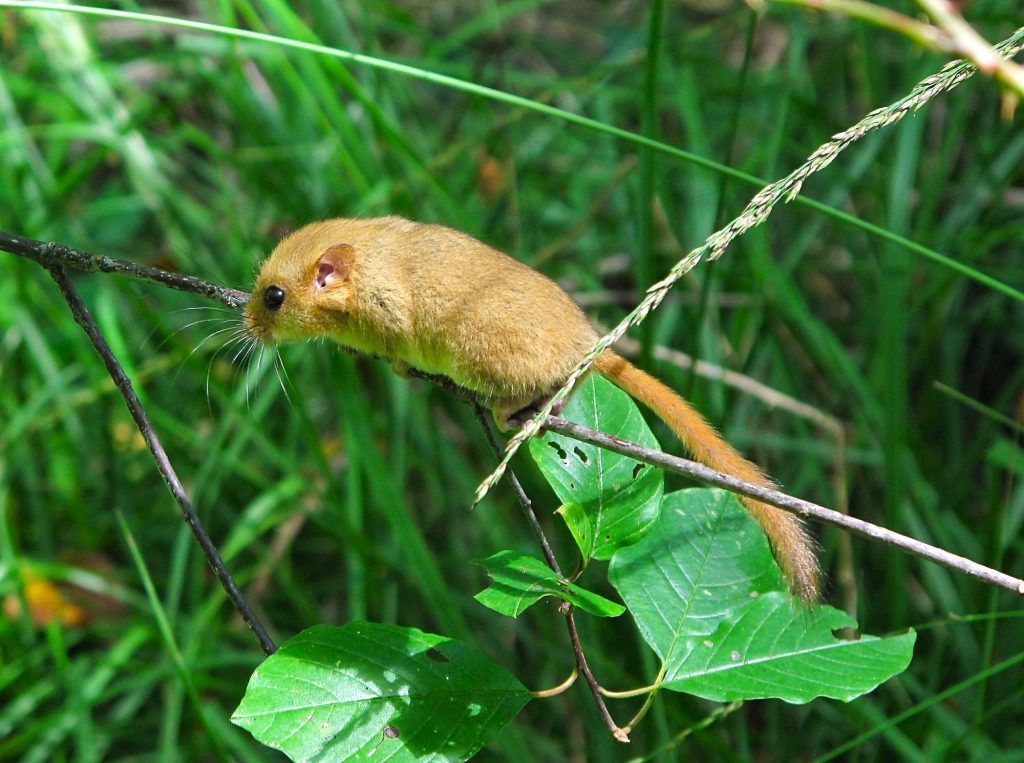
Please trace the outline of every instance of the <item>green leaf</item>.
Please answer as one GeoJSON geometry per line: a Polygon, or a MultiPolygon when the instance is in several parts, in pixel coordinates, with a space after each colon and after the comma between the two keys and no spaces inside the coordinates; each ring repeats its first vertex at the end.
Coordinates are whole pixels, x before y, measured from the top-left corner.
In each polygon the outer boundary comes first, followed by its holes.
{"type": "Polygon", "coordinates": [[[485,567],[494,583],[476,596],[477,601],[493,610],[505,615],[515,617],[543,598],[551,596],[567,601],[582,610],[598,616],[609,617],[618,616],[625,610],[623,606],[574,584],[561,577],[540,560],[529,556],[506,550],[477,562],[485,567]]]}
{"type": "Polygon", "coordinates": [[[848,701],[871,691],[882,682],[906,669],[912,657],[916,635],[913,631],[884,638],[864,636],[855,641],[837,639],[833,634],[834,629],[856,627],[856,621],[841,611],[825,606],[808,609],[786,594],[774,592],[759,597],[735,619],[723,623],[708,637],[689,640],[679,652],[681,659],[667,667],[664,688],[685,692],[716,701],[761,698],[778,698],[793,703],[805,703],[817,697],[826,697],[848,701]]]}
{"type": "Polygon", "coordinates": [[[881,682],[905,669],[911,659],[915,636],[914,632],[881,639],[865,635],[858,642],[835,639],[833,629],[857,626],[845,613],[828,607],[806,607],[789,595],[762,531],[732,494],[716,489],[693,489],[673,493],[665,497],[661,518],[643,541],[614,554],[608,575],[636,621],[646,641],[663,661],[665,687],[718,701],[775,697],[798,704],[822,696],[848,701],[875,688],[881,682]]]}
{"type": "MultiPolygon", "coordinates": [[[[530,440],[531,455],[563,504],[563,513],[587,563],[591,558],[608,559],[618,549],[636,542],[646,534],[658,516],[664,488],[664,479],[660,470],[629,458],[552,433],[530,440]]],[[[577,387],[562,414],[567,419],[656,449],[660,447],[631,398],[598,375],[591,374],[577,387]]]]}
{"type": "Polygon", "coordinates": [[[588,560],[593,557],[595,542],[594,534],[595,530],[594,525],[590,520],[586,507],[579,504],[570,502],[562,505],[556,512],[565,522],[579,549],[584,560],[588,560]]]}
{"type": "Polygon", "coordinates": [[[379,761],[464,761],[471,757],[526,705],[532,695],[511,675],[466,643],[409,628],[356,621],[343,627],[315,626],[292,638],[254,672],[232,721],[250,732],[259,742],[282,751],[293,760],[328,761],[361,760],[372,754],[379,761]]]}
{"type": "Polygon", "coordinates": [[[986,451],[986,460],[996,466],[1013,472],[1019,478],[1024,478],[1024,452],[1019,443],[1005,437],[1000,437],[986,451]]]}
{"type": "Polygon", "coordinates": [[[622,597],[646,641],[665,662],[675,659],[676,650],[685,638],[710,634],[737,609],[749,605],[752,593],[783,590],[785,585],[762,530],[749,516],[733,494],[719,489],[695,488],[669,494],[664,500],[660,519],[642,541],[616,553],[610,563],[609,578],[622,597]]]}

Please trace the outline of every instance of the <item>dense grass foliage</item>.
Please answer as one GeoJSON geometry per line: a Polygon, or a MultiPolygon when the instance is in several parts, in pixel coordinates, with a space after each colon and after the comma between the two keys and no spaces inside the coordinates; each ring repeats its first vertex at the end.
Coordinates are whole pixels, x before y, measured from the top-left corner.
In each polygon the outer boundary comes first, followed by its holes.
{"type": "MultiPolygon", "coordinates": [[[[757,187],[601,132],[420,79],[271,45],[124,21],[0,9],[0,229],[183,271],[242,289],[281,233],[316,218],[394,213],[464,229],[560,280],[599,322],[614,323],[637,301],[640,289],[741,208],[757,187]]],[[[538,605],[513,622],[473,601],[487,577],[471,560],[508,548],[537,553],[513,496],[502,486],[470,513],[471,492],[495,461],[470,410],[447,393],[321,343],[283,348],[284,385],[269,362],[248,366],[225,342],[238,317],[190,296],[114,277],[82,275],[76,282],[138,389],[203,519],[261,614],[281,641],[308,626],[364,618],[469,640],[534,690],[559,684],[573,665],[563,623],[552,606],[538,605]]],[[[699,266],[633,337],[649,340],[646,365],[689,397],[726,435],[790,491],[1019,574],[1024,567],[1024,456],[1012,425],[1021,408],[1024,304],[800,204],[787,206],[715,264],[699,266]],[[804,414],[657,359],[659,346],[692,353],[811,407],[804,414]]],[[[227,721],[261,653],[208,572],[109,380],[43,269],[0,252],[0,760],[279,760],[227,721]],[[56,582],[77,606],[61,628],[16,615],[45,593],[56,582]]],[[[787,172],[829,136],[896,98],[944,62],[901,38],[846,20],[779,8],[759,16],[740,3],[670,4],[656,33],[645,3],[300,2],[200,0],[163,6],[166,12],[365,53],[513,93],[640,133],[769,180],[787,172]]],[[[662,695],[627,749],[610,739],[581,683],[564,696],[531,704],[486,753],[501,760],[620,760],[665,749],[654,759],[790,761],[826,755],[863,733],[854,760],[1014,760],[1024,756],[1021,604],[1009,596],[874,545],[816,527],[829,580],[826,596],[873,633],[920,628],[910,670],[854,704],[752,702],[676,742],[720,706],[680,695],[662,695]]],[[[804,193],[1019,287],[1024,286],[1024,133],[994,83],[977,77],[893,128],[866,139],[804,188],[804,193]]],[[[621,691],[650,683],[658,668],[628,622],[585,620],[581,634],[601,682],[621,691]]],[[[522,455],[515,463],[569,569],[572,545],[542,478],[522,455]]],[[[1021,21],[1012,0],[978,0],[967,15],[990,40],[1002,39],[1021,21]]],[[[610,704],[622,723],[640,706],[636,698],[610,704]]]]}

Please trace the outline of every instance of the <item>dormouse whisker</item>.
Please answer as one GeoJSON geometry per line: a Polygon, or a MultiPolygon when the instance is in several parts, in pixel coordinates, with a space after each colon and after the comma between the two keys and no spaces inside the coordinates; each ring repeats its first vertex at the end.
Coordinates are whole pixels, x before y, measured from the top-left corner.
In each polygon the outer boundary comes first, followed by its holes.
{"type": "Polygon", "coordinates": [[[274,367],[279,383],[288,403],[291,407],[292,403],[287,387],[291,385],[291,382],[281,354],[275,347],[273,350],[274,363],[274,367]]]}

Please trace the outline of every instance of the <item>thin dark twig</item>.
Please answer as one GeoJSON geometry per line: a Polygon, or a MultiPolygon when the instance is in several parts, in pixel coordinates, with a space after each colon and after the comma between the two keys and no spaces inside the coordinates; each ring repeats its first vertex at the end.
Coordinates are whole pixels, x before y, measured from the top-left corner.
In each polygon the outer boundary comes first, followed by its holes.
{"type": "MultiPolygon", "coordinates": [[[[617,741],[629,742],[628,733],[616,723],[605,703],[600,685],[590,668],[580,641],[574,618],[574,608],[564,601],[563,610],[578,671],[584,676],[600,715],[617,741]]],[[[470,391],[458,386],[449,378],[409,369],[407,375],[427,380],[455,393],[473,406],[474,412],[484,431],[486,438],[496,457],[501,458],[503,450],[496,440],[486,411],[479,401],[470,391]]],[[[523,488],[514,471],[510,468],[507,472],[508,479],[548,564],[560,577],[564,577],[550,544],[537,517],[531,500],[523,488]]]]}
{"type": "Polygon", "coordinates": [[[1024,595],[1024,581],[931,545],[873,524],[775,490],[749,483],[692,461],[649,449],[637,444],[568,421],[559,417],[548,417],[544,425],[547,430],[628,456],[637,460],[747,496],[801,516],[834,525],[844,530],[896,548],[929,561],[942,565],[1019,595],[1024,595]]]}
{"type": "MultiPolygon", "coordinates": [[[[486,410],[475,395],[469,390],[458,385],[448,377],[427,373],[412,368],[405,370],[406,375],[415,378],[423,379],[451,392],[470,404],[490,446],[496,457],[500,458],[503,451],[496,439],[486,410]]],[[[537,540],[548,564],[559,576],[563,575],[556,557],[533,508],[532,502],[522,486],[516,475],[511,473],[510,484],[518,500],[529,525],[537,540]]]]}
{"type": "Polygon", "coordinates": [[[254,613],[229,572],[212,541],[204,529],[158,437],[133,388],[132,384],[113,354],[63,268],[52,263],[46,265],[66,300],[76,321],[82,328],[102,360],[115,384],[121,392],[129,411],[145,441],[168,488],[180,508],[182,515],[200,546],[207,560],[227,594],[230,601],[257,638],[264,653],[269,655],[277,650],[274,642],[254,613]]]}
{"type": "MultiPolygon", "coordinates": [[[[890,545],[923,558],[946,566],[1024,596],[1024,581],[994,570],[908,537],[782,493],[741,481],[693,462],[643,448],[638,445],[573,424],[557,417],[549,417],[547,423],[550,430],[620,452],[635,458],[757,499],[786,510],[831,524],[858,535],[890,545]]],[[[248,301],[249,295],[243,291],[217,286],[200,279],[105,256],[87,253],[71,247],[29,239],[15,234],[0,232],[0,249],[41,263],[53,272],[67,267],[89,272],[120,273],[219,300],[230,307],[239,308],[248,301]]],[[[445,377],[409,370],[408,375],[426,379],[469,400],[468,392],[445,377]]]]}
{"type": "MultiPolygon", "coordinates": [[[[510,484],[519,501],[525,516],[541,548],[549,567],[561,577],[563,575],[557,560],[533,508],[532,502],[514,472],[510,469],[509,480],[510,484]]],[[[479,402],[474,400],[473,405],[476,416],[495,455],[500,458],[502,450],[495,437],[485,410],[479,402]]]]}
{"type": "MultiPolygon", "coordinates": [[[[567,602],[563,602],[563,610],[578,671],[584,676],[602,718],[617,741],[629,742],[627,732],[619,726],[611,715],[604,700],[600,685],[591,671],[579,638],[574,618],[574,608],[567,602]]],[[[533,509],[532,502],[511,467],[507,473],[507,477],[519,501],[525,515],[541,547],[549,566],[561,577],[563,577],[559,564],[533,509]]],[[[496,457],[500,459],[503,452],[495,437],[486,411],[477,399],[471,400],[477,418],[496,457]]]]}
{"type": "MultiPolygon", "coordinates": [[[[471,406],[477,419],[494,454],[500,458],[502,450],[495,436],[486,410],[476,395],[466,388],[460,386],[448,377],[429,373],[410,368],[404,371],[406,376],[427,381],[455,395],[471,406]]],[[[510,483],[531,528],[541,546],[549,566],[560,575],[562,574],[555,556],[533,509],[532,502],[517,478],[513,475],[510,483]]]]}
{"type": "Polygon", "coordinates": [[[570,637],[580,673],[583,675],[590,689],[601,716],[617,741],[626,743],[630,741],[626,730],[618,726],[608,710],[601,693],[601,688],[590,668],[581,645],[571,606],[566,615],[566,621],[570,637]]]}
{"type": "Polygon", "coordinates": [[[87,272],[116,273],[156,283],[176,289],[215,299],[232,308],[242,307],[247,301],[249,296],[247,292],[215,285],[196,277],[173,272],[103,255],[97,255],[66,246],[29,239],[18,235],[0,231],[0,249],[32,260],[52,270],[54,267],[67,268],[87,272]]]}

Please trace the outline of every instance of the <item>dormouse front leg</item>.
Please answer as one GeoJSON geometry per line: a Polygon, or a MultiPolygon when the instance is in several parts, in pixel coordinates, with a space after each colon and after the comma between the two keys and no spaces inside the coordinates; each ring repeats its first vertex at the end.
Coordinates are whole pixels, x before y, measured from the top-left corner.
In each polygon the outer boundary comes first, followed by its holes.
{"type": "Polygon", "coordinates": [[[398,359],[389,359],[388,362],[395,374],[404,379],[410,379],[412,367],[405,361],[398,359]]]}

